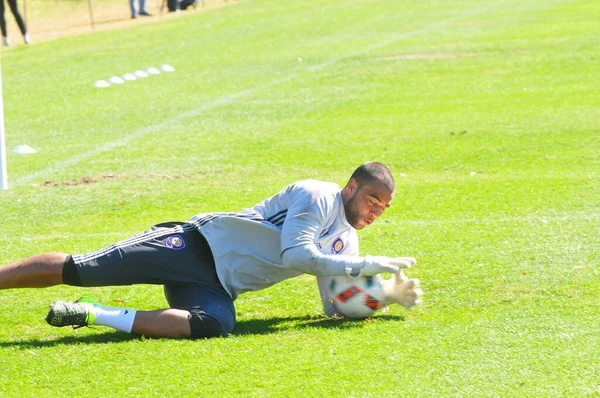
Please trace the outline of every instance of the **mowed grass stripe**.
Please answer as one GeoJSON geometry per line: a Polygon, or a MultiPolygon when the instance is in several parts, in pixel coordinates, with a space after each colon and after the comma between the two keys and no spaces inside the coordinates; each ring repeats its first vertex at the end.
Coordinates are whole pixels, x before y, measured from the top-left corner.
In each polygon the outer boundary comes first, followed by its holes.
{"type": "Polygon", "coordinates": [[[56,163],[50,167],[15,179],[11,184],[17,186],[25,184],[42,177],[46,178],[54,172],[67,168],[100,154],[122,146],[132,141],[165,128],[174,123],[198,116],[207,111],[218,107],[231,104],[237,100],[261,90],[276,86],[307,74],[315,73],[346,59],[357,57],[387,46],[393,43],[411,36],[430,32],[462,19],[471,17],[487,11],[504,3],[503,1],[473,9],[451,18],[431,24],[419,29],[398,34],[379,43],[369,46],[363,50],[338,58],[333,58],[321,64],[308,67],[306,73],[291,74],[287,76],[268,83],[225,96],[203,105],[197,109],[182,113],[166,121],[139,129],[118,140],[110,142],[86,152],[56,163]]]}

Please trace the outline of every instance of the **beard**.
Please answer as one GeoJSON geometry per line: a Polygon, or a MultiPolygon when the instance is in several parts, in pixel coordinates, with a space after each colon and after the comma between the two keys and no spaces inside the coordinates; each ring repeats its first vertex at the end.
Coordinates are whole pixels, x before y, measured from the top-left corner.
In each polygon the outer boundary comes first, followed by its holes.
{"type": "Polygon", "coordinates": [[[353,227],[358,223],[359,218],[359,214],[358,207],[356,201],[356,197],[359,191],[360,190],[356,190],[352,197],[350,198],[344,206],[345,214],[347,220],[349,224],[353,227]]]}

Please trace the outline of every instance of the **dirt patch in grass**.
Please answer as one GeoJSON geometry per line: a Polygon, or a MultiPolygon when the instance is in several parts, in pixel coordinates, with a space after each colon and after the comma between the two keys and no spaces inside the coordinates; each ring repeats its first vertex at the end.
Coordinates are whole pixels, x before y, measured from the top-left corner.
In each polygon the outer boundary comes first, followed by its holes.
{"type": "Polygon", "coordinates": [[[32,186],[37,187],[49,187],[66,186],[73,187],[97,183],[104,181],[125,178],[131,178],[149,180],[167,180],[186,179],[190,180],[197,179],[205,179],[207,175],[199,173],[191,175],[175,174],[154,173],[138,175],[121,175],[114,173],[107,173],[99,176],[85,176],[75,180],[63,181],[55,180],[57,181],[49,180],[42,183],[33,183],[32,186]]]}
{"type": "Polygon", "coordinates": [[[96,183],[102,180],[108,180],[112,179],[119,178],[119,175],[110,173],[112,174],[105,174],[99,177],[93,177],[87,176],[80,178],[82,179],[67,181],[54,181],[48,180],[41,184],[35,183],[31,186],[40,187],[45,187],[68,186],[76,186],[85,185],[89,184],[96,183]]]}

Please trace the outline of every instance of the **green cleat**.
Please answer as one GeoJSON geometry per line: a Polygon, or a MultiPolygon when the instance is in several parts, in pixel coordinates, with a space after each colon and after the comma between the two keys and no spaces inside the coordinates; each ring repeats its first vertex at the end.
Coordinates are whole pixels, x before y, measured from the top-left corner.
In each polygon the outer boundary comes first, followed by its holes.
{"type": "Polygon", "coordinates": [[[78,328],[94,324],[96,317],[91,311],[92,307],[96,304],[100,304],[96,301],[87,297],[82,297],[74,303],[59,301],[50,306],[50,310],[47,315],[46,318],[47,323],[55,327],[72,326],[78,328]]]}
{"type": "Polygon", "coordinates": [[[84,296],[80,298],[74,303],[89,303],[93,305],[100,305],[100,303],[96,300],[92,298],[84,296]]]}

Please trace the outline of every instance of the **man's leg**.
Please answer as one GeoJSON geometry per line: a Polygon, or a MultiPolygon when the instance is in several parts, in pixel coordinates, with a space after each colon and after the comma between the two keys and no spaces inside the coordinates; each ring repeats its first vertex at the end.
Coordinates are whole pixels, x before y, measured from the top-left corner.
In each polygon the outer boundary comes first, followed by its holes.
{"type": "Polygon", "coordinates": [[[211,252],[207,242],[193,225],[185,223],[167,223],[156,226],[141,234],[96,252],[69,257],[63,268],[64,280],[66,284],[77,286],[102,286],[144,283],[171,282],[164,288],[171,308],[152,311],[137,311],[133,309],[107,307],[85,300],[74,303],[59,301],[52,306],[47,318],[48,323],[54,326],[87,326],[92,324],[106,326],[130,333],[141,334],[151,337],[190,338],[222,336],[232,332],[235,321],[235,310],[231,299],[219,282],[211,252]]]}
{"type": "MultiPolygon", "coordinates": [[[[92,309],[91,311],[95,318],[94,324],[108,326],[124,331],[149,337],[186,338],[191,337],[190,324],[190,312],[176,309],[167,309],[152,311],[137,311],[128,309],[103,307],[99,306],[99,310],[92,309]],[[133,321],[129,320],[127,314],[131,317],[133,321]]],[[[24,260],[0,268],[0,289],[21,288],[40,288],[62,284],[63,266],[68,255],[63,253],[47,253],[28,258],[24,260]]],[[[86,315],[85,311],[82,318],[85,325],[86,315]]]]}
{"type": "MultiPolygon", "coordinates": [[[[87,310],[91,312],[95,319],[93,324],[108,326],[120,330],[149,337],[186,338],[191,337],[190,320],[190,311],[174,309],[165,309],[153,311],[137,311],[129,309],[104,307],[100,306],[96,309],[90,309],[93,305],[83,306],[79,309],[83,312],[80,317],[82,326],[87,324],[87,310]]],[[[21,288],[40,288],[62,284],[63,264],[67,258],[67,254],[59,253],[47,253],[28,258],[24,260],[0,268],[0,289],[21,288]]],[[[64,312],[75,304],[60,302],[63,307],[57,307],[55,312],[60,309],[64,312]]]]}
{"type": "Polygon", "coordinates": [[[191,313],[185,310],[173,309],[162,309],[153,311],[137,311],[131,332],[138,335],[143,335],[149,337],[159,338],[163,337],[168,338],[191,338],[191,331],[189,318],[191,313]]]}
{"type": "Polygon", "coordinates": [[[4,4],[4,0],[0,0],[0,28],[2,35],[5,40],[4,45],[8,45],[8,44],[7,37],[8,39],[6,24],[5,11],[4,4]]]}
{"type": "Polygon", "coordinates": [[[146,4],[145,0],[139,0],[139,15],[146,16],[151,16],[146,9],[146,4]]]}
{"type": "Polygon", "coordinates": [[[206,338],[211,337],[226,336],[234,330],[236,316],[233,301],[226,291],[224,290],[215,273],[212,285],[181,285],[173,284],[164,286],[165,296],[172,310],[176,309],[188,312],[188,317],[190,329],[190,337],[195,338],[206,338]]]}
{"type": "Polygon", "coordinates": [[[137,15],[138,11],[136,7],[135,0],[129,0],[130,9],[131,13],[131,17],[132,19],[137,17],[137,15]]]}
{"type": "Polygon", "coordinates": [[[0,267],[0,289],[21,288],[42,288],[62,284],[62,278],[63,266],[68,254],[60,253],[47,253],[34,256],[15,263],[0,267]]]}
{"type": "Polygon", "coordinates": [[[164,309],[152,311],[141,311],[125,308],[105,307],[92,299],[85,297],[73,303],[62,301],[54,302],[45,320],[51,325],[58,327],[69,326],[78,327],[95,325],[110,327],[128,333],[143,335],[148,337],[187,338],[191,337],[190,315],[188,311],[173,309],[164,309]]]}
{"type": "Polygon", "coordinates": [[[225,336],[233,330],[235,323],[235,310],[233,302],[226,292],[220,286],[214,287],[204,287],[196,285],[175,285],[164,285],[165,295],[172,308],[149,311],[138,311],[133,309],[106,307],[89,299],[80,299],[77,303],[58,302],[53,305],[46,319],[52,326],[85,326],[94,325],[107,326],[124,332],[158,338],[205,338],[225,336]]]}

